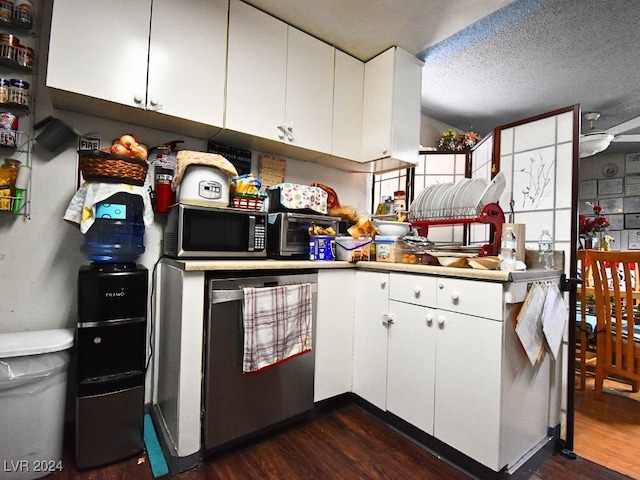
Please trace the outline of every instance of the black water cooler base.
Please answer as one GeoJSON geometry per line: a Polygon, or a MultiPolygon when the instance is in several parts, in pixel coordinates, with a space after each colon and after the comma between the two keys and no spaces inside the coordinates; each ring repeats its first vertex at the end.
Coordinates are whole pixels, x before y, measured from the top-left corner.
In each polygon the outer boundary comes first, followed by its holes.
{"type": "Polygon", "coordinates": [[[78,397],[76,401],[76,468],[81,469],[90,468],[118,461],[132,456],[141,453],[144,447],[143,429],[144,409],[144,386],[140,386],[96,396],[78,397]]]}
{"type": "Polygon", "coordinates": [[[133,264],[93,264],[81,267],[78,278],[78,326],[76,334],[76,367],[77,395],[75,401],[75,461],[77,469],[87,469],[119,461],[142,452],[144,448],[144,394],[147,328],[146,324],[148,271],[144,267],[133,264]]]}

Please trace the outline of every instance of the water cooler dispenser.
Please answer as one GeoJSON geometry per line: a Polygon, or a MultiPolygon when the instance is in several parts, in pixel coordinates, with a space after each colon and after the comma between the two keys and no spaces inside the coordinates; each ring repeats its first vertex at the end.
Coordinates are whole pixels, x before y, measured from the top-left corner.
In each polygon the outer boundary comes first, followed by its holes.
{"type": "Polygon", "coordinates": [[[75,445],[76,467],[80,469],[90,468],[120,460],[139,453],[143,450],[144,390],[146,354],[148,269],[133,263],[106,263],[94,262],[90,265],[81,267],[78,276],[78,320],[76,344],[76,379],[77,383],[75,445]]]}

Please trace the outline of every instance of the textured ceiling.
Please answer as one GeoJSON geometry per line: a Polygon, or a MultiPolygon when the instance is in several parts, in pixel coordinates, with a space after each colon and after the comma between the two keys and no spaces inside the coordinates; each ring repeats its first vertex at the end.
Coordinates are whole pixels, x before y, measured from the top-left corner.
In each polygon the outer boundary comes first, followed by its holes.
{"type": "MultiPolygon", "coordinates": [[[[462,130],[473,129],[484,136],[497,126],[573,104],[580,104],[583,112],[596,111],[602,114],[596,125],[597,130],[608,128],[640,115],[640,3],[636,0],[452,0],[445,2],[434,0],[317,0],[310,2],[295,0],[247,0],[252,4],[365,61],[393,44],[397,45],[424,60],[422,95],[422,109],[425,114],[462,130]]],[[[640,143],[613,143],[606,152],[640,151],[640,143]]],[[[588,122],[583,121],[583,132],[588,129],[588,122]]],[[[639,129],[624,133],[640,133],[639,129]]]]}

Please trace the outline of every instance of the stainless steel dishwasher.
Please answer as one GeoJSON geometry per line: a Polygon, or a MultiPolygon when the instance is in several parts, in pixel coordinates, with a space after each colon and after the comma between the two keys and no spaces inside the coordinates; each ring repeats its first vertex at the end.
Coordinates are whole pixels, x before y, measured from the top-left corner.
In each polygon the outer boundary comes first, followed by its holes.
{"type": "Polygon", "coordinates": [[[315,324],[317,305],[317,273],[313,271],[289,271],[267,276],[249,276],[235,275],[224,278],[209,278],[207,282],[208,308],[206,329],[203,439],[206,453],[215,453],[302,416],[313,408],[315,356],[314,350],[253,374],[243,374],[243,323],[242,314],[243,288],[310,283],[312,287],[314,348],[315,344],[315,324]]]}

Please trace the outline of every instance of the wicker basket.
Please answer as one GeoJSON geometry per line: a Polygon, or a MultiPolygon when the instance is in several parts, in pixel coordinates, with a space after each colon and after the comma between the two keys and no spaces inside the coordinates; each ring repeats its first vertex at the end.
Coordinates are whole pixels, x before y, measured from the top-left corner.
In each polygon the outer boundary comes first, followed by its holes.
{"type": "Polygon", "coordinates": [[[232,206],[235,208],[250,210],[261,210],[263,205],[264,200],[266,197],[266,195],[256,195],[236,194],[232,194],[232,206]]]}
{"type": "Polygon", "coordinates": [[[127,157],[110,154],[99,151],[79,151],[80,161],[80,169],[85,180],[89,182],[118,183],[123,183],[140,186],[144,185],[148,169],[148,163],[144,160],[139,160],[127,157]]]}

